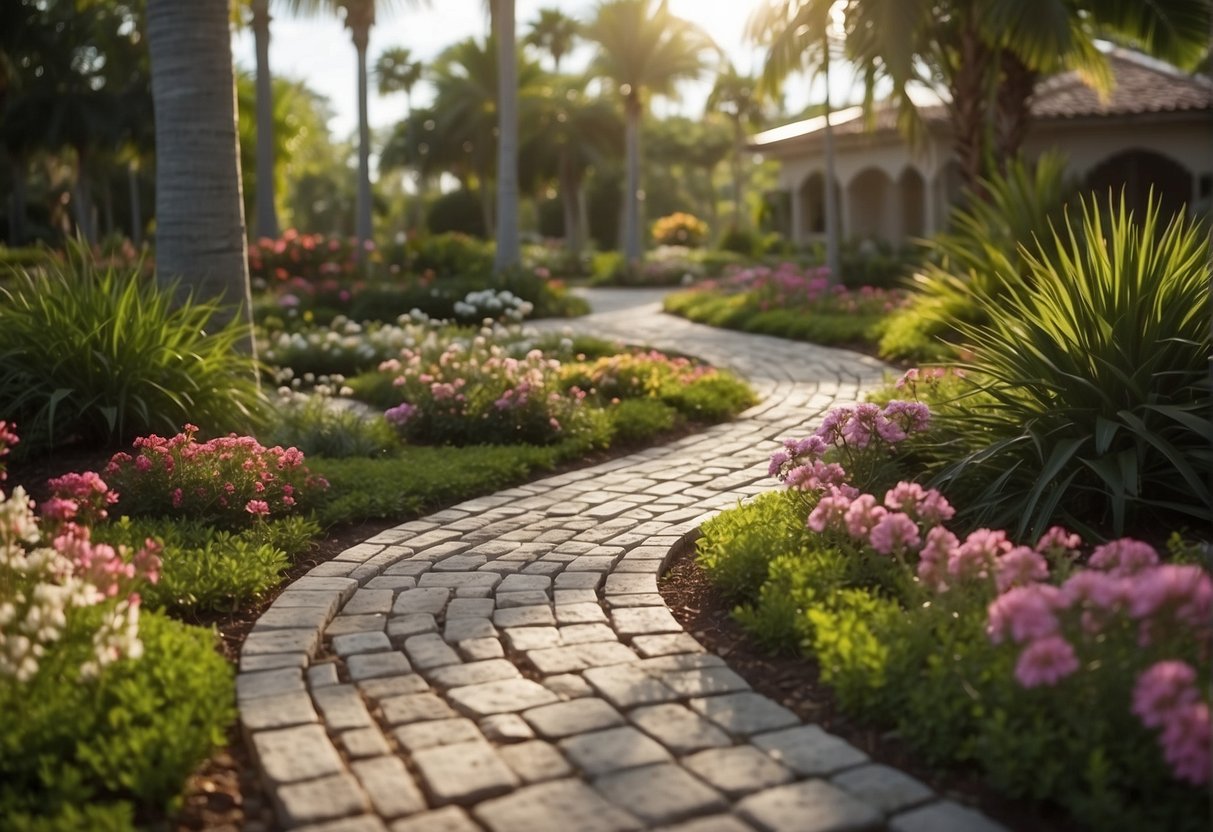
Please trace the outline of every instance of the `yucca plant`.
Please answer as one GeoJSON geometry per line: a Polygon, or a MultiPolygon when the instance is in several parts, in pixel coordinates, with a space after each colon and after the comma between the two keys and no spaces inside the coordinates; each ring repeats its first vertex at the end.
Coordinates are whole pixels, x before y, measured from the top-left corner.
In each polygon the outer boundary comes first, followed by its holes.
{"type": "Polygon", "coordinates": [[[254,359],[239,348],[247,338],[247,329],[239,324],[212,326],[220,306],[186,297],[177,304],[177,286],[160,288],[139,269],[100,268],[84,256],[73,256],[64,263],[49,263],[36,273],[20,269],[0,291],[0,418],[19,424],[25,441],[19,449],[27,456],[72,443],[105,448],[150,432],[175,433],[187,421],[207,432],[250,429],[264,411],[265,401],[257,383],[254,359]]]}
{"type": "Polygon", "coordinates": [[[947,342],[955,336],[957,323],[984,323],[983,301],[999,298],[1022,284],[1030,272],[1020,246],[1038,240],[1047,248],[1051,243],[1050,225],[1064,215],[1065,205],[1075,190],[1066,177],[1066,159],[1062,154],[1049,151],[1030,164],[1020,159],[1011,162],[1005,172],[981,181],[984,198],[970,200],[953,210],[948,230],[927,241],[929,256],[921,269],[909,279],[910,304],[891,319],[880,346],[881,354],[888,358],[933,359],[946,357],[951,351],[947,342]]]}
{"type": "Polygon", "coordinates": [[[1155,199],[1141,218],[1134,218],[1121,198],[1108,198],[1106,213],[1095,197],[1081,203],[1081,226],[1068,221],[1034,249],[1022,248],[1029,278],[1017,291],[980,301],[987,324],[960,326],[967,347],[975,357],[967,369],[984,380],[985,404],[944,417],[960,459],[942,470],[938,480],[954,494],[974,495],[963,502],[975,522],[1037,535],[1051,522],[1062,521],[1093,536],[1156,532],[1186,524],[1207,529],[1213,518],[1209,473],[1213,468],[1213,422],[1210,418],[1210,268],[1208,239],[1199,225],[1178,214],[1163,225],[1155,199]]]}

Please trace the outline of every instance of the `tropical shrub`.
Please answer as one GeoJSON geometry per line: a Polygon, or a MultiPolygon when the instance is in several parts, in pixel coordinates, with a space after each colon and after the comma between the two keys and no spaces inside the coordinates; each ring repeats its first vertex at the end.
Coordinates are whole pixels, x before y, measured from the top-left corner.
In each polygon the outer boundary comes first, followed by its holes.
{"type": "Polygon", "coordinates": [[[240,348],[248,331],[238,323],[216,326],[222,308],[215,303],[189,300],[177,304],[174,288],[161,288],[135,271],[100,270],[85,257],[68,264],[52,264],[37,273],[19,271],[0,293],[0,417],[21,423],[29,456],[73,442],[104,446],[117,444],[154,430],[174,430],[185,421],[193,421],[212,431],[247,429],[259,420],[266,403],[257,386],[254,363],[240,348]]]}
{"type": "Polygon", "coordinates": [[[1208,361],[1213,349],[1209,305],[1210,263],[1207,236],[1201,227],[1178,216],[1162,227],[1155,202],[1138,221],[1121,200],[1108,206],[1107,219],[1094,200],[1084,203],[1081,227],[1067,226],[1033,254],[1023,253],[1029,278],[1016,289],[979,304],[987,324],[962,326],[963,339],[974,358],[964,366],[981,382],[982,407],[959,406],[945,413],[950,441],[939,451],[946,465],[935,481],[955,493],[972,494],[965,513],[974,523],[1011,526],[1017,534],[1040,534],[1052,521],[1066,522],[1093,538],[1102,530],[1118,536],[1127,529],[1186,523],[1213,524],[1213,498],[1207,473],[1213,468],[1208,361]]]}
{"type": "Polygon", "coordinates": [[[408,243],[408,269],[418,274],[432,273],[439,280],[457,278],[487,281],[493,272],[493,248],[491,244],[463,233],[451,232],[417,236],[408,243]]]}
{"type": "Polygon", "coordinates": [[[651,229],[651,236],[655,245],[662,246],[682,246],[693,248],[703,245],[706,240],[708,232],[707,224],[690,214],[683,212],[676,212],[655,221],[651,229]]]}
{"type": "Polygon", "coordinates": [[[135,439],[133,455],[122,451],[113,455],[104,472],[119,494],[116,510],[131,516],[172,516],[203,520],[220,528],[239,529],[264,520],[298,512],[328,486],[324,479],[313,475],[304,464],[304,455],[297,448],[265,447],[249,436],[230,435],[203,442],[196,441],[197,426],[187,424],[182,432],[168,439],[155,435],[135,439]]]}
{"type": "Polygon", "coordinates": [[[329,280],[339,283],[350,283],[358,278],[357,240],[353,238],[316,234],[301,234],[294,229],[287,229],[279,239],[262,238],[250,244],[248,252],[250,275],[255,287],[262,288],[278,285],[292,285],[297,287],[301,283],[316,283],[329,280]]]}
{"type": "MultiPolygon", "coordinates": [[[[1213,646],[1213,579],[1184,546],[1172,545],[1172,564],[1146,543],[1124,538],[1090,548],[1075,534],[1055,526],[1028,547],[1001,530],[952,531],[962,514],[939,492],[906,480],[872,491],[855,488],[839,459],[869,449],[852,411],[827,418],[841,428],[834,443],[824,443],[822,433],[789,443],[771,459],[771,471],[789,486],[784,494],[768,495],[705,524],[699,550],[707,571],[742,603],[739,620],[771,645],[799,647],[813,657],[844,708],[892,727],[929,762],[979,766],[994,786],[1015,798],[1058,802],[1091,828],[1200,829],[1205,826],[1210,768],[1209,693],[1195,681],[1207,675],[1213,646]],[[1083,719],[1074,719],[1075,702],[1083,703],[1083,719]]],[[[866,430],[868,440],[881,433],[874,422],[866,430]]]]}
{"type": "Polygon", "coordinates": [[[720,250],[750,257],[762,255],[763,241],[761,235],[752,229],[747,227],[734,225],[729,227],[722,235],[717,245],[720,250]]]}
{"type": "Polygon", "coordinates": [[[986,308],[1029,280],[1028,245],[1052,245],[1051,225],[1065,216],[1066,202],[1075,192],[1066,177],[1066,159],[1058,153],[1045,153],[1032,164],[1019,160],[1012,161],[1004,172],[979,182],[983,199],[970,199],[953,210],[949,229],[928,241],[926,264],[910,279],[910,302],[892,318],[880,342],[880,354],[889,359],[934,360],[955,355],[948,343],[955,340],[958,324],[983,324],[986,308]]]}

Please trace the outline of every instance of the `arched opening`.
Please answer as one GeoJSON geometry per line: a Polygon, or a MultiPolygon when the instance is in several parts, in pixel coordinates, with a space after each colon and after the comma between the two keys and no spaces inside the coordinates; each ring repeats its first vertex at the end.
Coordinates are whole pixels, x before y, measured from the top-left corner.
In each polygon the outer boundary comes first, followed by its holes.
{"type": "Polygon", "coordinates": [[[824,175],[819,171],[814,171],[801,183],[800,196],[802,209],[801,214],[801,237],[823,234],[825,230],[824,185],[824,175]]]}
{"type": "Polygon", "coordinates": [[[874,168],[867,168],[855,176],[847,186],[848,219],[846,226],[850,237],[857,239],[868,239],[892,241],[898,230],[892,227],[890,205],[891,180],[884,171],[874,168]]]}
{"type": "Polygon", "coordinates": [[[898,181],[898,189],[900,197],[901,238],[923,237],[926,232],[925,182],[922,175],[916,168],[906,167],[898,181]]]}
{"type": "Polygon", "coordinates": [[[1109,190],[1117,200],[1123,188],[1126,204],[1138,217],[1142,216],[1148,204],[1151,188],[1160,202],[1163,218],[1169,217],[1188,204],[1193,194],[1193,176],[1185,167],[1167,156],[1149,150],[1133,149],[1113,155],[1090,170],[1084,184],[1101,199],[1106,199],[1109,190]]]}

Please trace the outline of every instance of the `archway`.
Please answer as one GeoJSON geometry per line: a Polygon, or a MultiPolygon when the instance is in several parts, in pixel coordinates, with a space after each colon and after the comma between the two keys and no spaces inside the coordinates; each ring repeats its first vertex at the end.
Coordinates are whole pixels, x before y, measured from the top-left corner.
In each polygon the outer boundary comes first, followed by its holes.
{"type": "Polygon", "coordinates": [[[926,233],[925,181],[920,172],[915,167],[907,167],[899,179],[897,185],[900,197],[900,206],[901,234],[902,238],[921,237],[926,233]]]}
{"type": "Polygon", "coordinates": [[[847,218],[846,227],[850,238],[890,241],[896,236],[897,229],[890,227],[890,191],[892,183],[888,175],[881,169],[867,168],[855,176],[847,186],[847,218]]]}
{"type": "Polygon", "coordinates": [[[1138,217],[1143,216],[1149,201],[1151,187],[1160,205],[1164,221],[1189,203],[1193,194],[1193,176],[1185,167],[1168,156],[1150,150],[1132,149],[1111,156],[1090,170],[1084,182],[1102,202],[1110,191],[1117,201],[1123,188],[1126,206],[1138,217]]]}

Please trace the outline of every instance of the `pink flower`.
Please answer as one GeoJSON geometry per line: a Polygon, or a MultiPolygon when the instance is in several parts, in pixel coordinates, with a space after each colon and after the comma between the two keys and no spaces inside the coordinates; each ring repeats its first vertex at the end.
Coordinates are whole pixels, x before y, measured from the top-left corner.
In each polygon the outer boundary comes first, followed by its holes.
{"type": "Polygon", "coordinates": [[[1151,728],[1161,727],[1176,708],[1197,701],[1199,696],[1196,686],[1197,672],[1185,662],[1172,660],[1155,663],[1139,675],[1134,688],[1132,712],[1139,717],[1144,725],[1151,728]]]}
{"type": "Polygon", "coordinates": [[[920,552],[917,573],[920,580],[927,586],[940,591],[946,588],[945,580],[947,573],[947,566],[959,545],[959,541],[954,534],[943,526],[934,526],[927,532],[925,544],[920,552]]]}
{"type": "Polygon", "coordinates": [[[850,508],[852,498],[836,488],[831,488],[828,493],[824,494],[810,514],[807,521],[807,527],[818,533],[828,531],[841,531],[845,526],[846,511],[850,508]]]}
{"type": "Polygon", "coordinates": [[[1128,538],[1122,538],[1097,547],[1089,558],[1089,565],[1093,568],[1102,570],[1114,575],[1121,576],[1136,574],[1144,569],[1158,564],[1159,558],[1154,548],[1143,542],[1128,538]]]}
{"type": "Polygon", "coordinates": [[[878,552],[885,555],[917,549],[921,541],[919,535],[917,526],[909,516],[901,512],[887,513],[872,528],[870,534],[870,545],[878,552]]]}
{"type": "Polygon", "coordinates": [[[1052,686],[1078,670],[1079,664],[1073,649],[1069,642],[1057,635],[1051,635],[1033,641],[1021,654],[1016,664],[1015,677],[1024,688],[1031,688],[1043,685],[1052,686]]]}
{"type": "Polygon", "coordinates": [[[1011,549],[1011,544],[1006,538],[1005,532],[986,529],[978,529],[970,534],[949,559],[948,568],[949,574],[964,579],[983,578],[987,577],[990,569],[999,555],[1011,549]]]}
{"type": "Polygon", "coordinates": [[[987,633],[993,643],[1000,644],[1008,637],[1017,644],[1056,634],[1059,630],[1059,623],[1055,612],[1066,607],[1066,599],[1059,589],[1048,584],[1034,584],[1024,587],[1015,587],[997,597],[988,607],[987,633]]]}
{"type": "Polygon", "coordinates": [[[925,495],[924,489],[918,483],[902,481],[887,492],[884,499],[885,506],[891,510],[904,512],[908,514],[915,514],[919,503],[925,495]]]}
{"type": "Polygon", "coordinates": [[[1005,592],[1013,587],[1046,580],[1049,574],[1048,565],[1042,556],[1028,547],[1021,546],[1015,548],[996,559],[995,563],[996,585],[999,592],[1005,592]]]}
{"type": "Polygon", "coordinates": [[[1164,759],[1169,763],[1176,778],[1206,788],[1210,782],[1211,762],[1211,733],[1209,704],[1202,702],[1189,702],[1177,707],[1169,713],[1160,739],[1164,753],[1164,759]]]}
{"type": "Polygon", "coordinates": [[[916,483],[902,481],[886,493],[884,503],[891,510],[898,510],[929,526],[936,525],[949,519],[954,515],[955,511],[941,493],[934,489],[926,490],[916,483]]]}
{"type": "Polygon", "coordinates": [[[252,515],[262,517],[267,515],[271,512],[268,503],[263,500],[249,500],[245,506],[245,511],[252,515]]]}
{"type": "Polygon", "coordinates": [[[1148,569],[1134,576],[1132,583],[1133,594],[1130,600],[1130,614],[1137,619],[1148,619],[1162,612],[1171,612],[1180,623],[1204,631],[1208,629],[1213,618],[1213,581],[1205,571],[1197,566],[1164,565],[1148,569]]]}
{"type": "Polygon", "coordinates": [[[855,539],[866,539],[878,521],[888,513],[885,508],[876,504],[876,498],[869,494],[862,494],[853,500],[845,514],[844,519],[848,533],[855,539]]]}
{"type": "Polygon", "coordinates": [[[792,469],[787,473],[785,481],[788,488],[810,491],[821,491],[832,486],[845,484],[846,472],[838,463],[826,463],[816,460],[809,464],[805,464],[792,469]]]}
{"type": "Polygon", "coordinates": [[[417,412],[417,408],[409,403],[405,402],[397,406],[389,409],[384,414],[384,418],[390,423],[397,426],[405,425],[417,412]]]}
{"type": "Polygon", "coordinates": [[[1063,556],[1073,557],[1082,544],[1081,536],[1069,532],[1062,526],[1053,526],[1045,532],[1036,545],[1036,551],[1049,557],[1059,558],[1063,556]]]}

